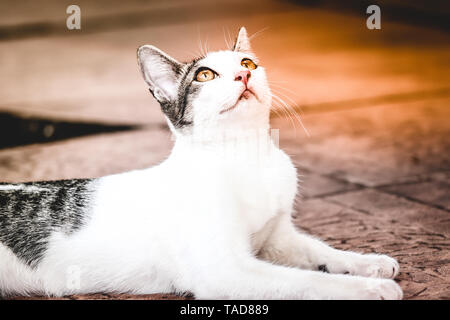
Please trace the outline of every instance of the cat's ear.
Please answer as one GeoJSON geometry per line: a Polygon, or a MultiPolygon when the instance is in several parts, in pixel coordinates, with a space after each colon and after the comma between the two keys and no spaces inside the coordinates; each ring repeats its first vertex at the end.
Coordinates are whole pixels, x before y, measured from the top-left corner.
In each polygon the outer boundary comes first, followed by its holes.
{"type": "Polygon", "coordinates": [[[241,27],[235,43],[233,49],[233,51],[243,52],[246,53],[253,54],[250,44],[250,41],[246,30],[245,27],[241,27]]]}
{"type": "Polygon", "coordinates": [[[176,99],[177,93],[179,76],[180,76],[183,65],[154,46],[148,45],[140,46],[137,51],[138,62],[145,81],[149,86],[152,93],[159,102],[172,101],[176,99]]]}

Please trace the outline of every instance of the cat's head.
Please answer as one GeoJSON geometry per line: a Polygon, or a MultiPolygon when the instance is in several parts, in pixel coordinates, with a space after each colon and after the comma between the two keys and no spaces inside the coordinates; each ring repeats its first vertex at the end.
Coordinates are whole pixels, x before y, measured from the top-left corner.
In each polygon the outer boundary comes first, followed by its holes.
{"type": "Polygon", "coordinates": [[[141,46],[138,50],[138,62],[145,80],[149,86],[150,91],[160,104],[172,131],[178,135],[189,135],[196,132],[264,128],[268,126],[271,95],[267,81],[265,71],[252,51],[246,30],[242,27],[239,32],[236,42],[231,50],[211,52],[188,63],[181,63],[155,47],[150,45],[141,46]]]}

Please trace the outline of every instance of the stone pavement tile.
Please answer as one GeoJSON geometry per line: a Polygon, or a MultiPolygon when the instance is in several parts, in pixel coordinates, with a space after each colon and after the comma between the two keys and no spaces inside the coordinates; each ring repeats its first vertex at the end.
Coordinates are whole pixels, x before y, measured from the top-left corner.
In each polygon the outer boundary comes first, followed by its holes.
{"type": "Polygon", "coordinates": [[[303,121],[311,135],[308,139],[298,127],[295,131],[288,119],[274,118],[272,122],[274,128],[280,128],[280,145],[294,160],[297,165],[313,172],[334,176],[342,180],[367,186],[385,185],[407,180],[408,177],[446,171],[450,166],[450,139],[450,127],[447,122],[450,117],[449,98],[433,100],[380,105],[369,107],[317,114],[304,114],[303,121]]]}
{"type": "Polygon", "coordinates": [[[1,88],[0,93],[0,111],[27,113],[31,115],[67,119],[94,121],[140,123],[164,122],[159,106],[153,99],[141,77],[136,60],[136,47],[128,50],[92,39],[96,45],[82,37],[45,39],[36,39],[5,44],[0,42],[0,47],[7,47],[12,50],[9,54],[0,49],[0,59],[5,62],[4,73],[0,77],[1,88]],[[33,57],[28,56],[28,52],[34,52],[33,57]],[[23,68],[27,72],[17,72],[23,68]]]}
{"type": "Polygon", "coordinates": [[[301,197],[306,198],[313,198],[351,190],[359,189],[359,186],[347,183],[348,182],[338,180],[311,172],[305,169],[298,168],[298,172],[299,188],[298,192],[301,197]]]}
{"type": "Polygon", "coordinates": [[[401,224],[405,223],[418,225],[434,233],[440,234],[446,237],[450,236],[450,216],[449,212],[408,200],[404,198],[371,189],[365,189],[365,190],[350,192],[333,196],[327,197],[327,201],[335,202],[344,206],[350,208],[364,212],[369,216],[375,216],[388,221],[395,221],[401,224]]]}
{"type": "Polygon", "coordinates": [[[318,199],[309,199],[298,203],[297,208],[293,216],[294,223],[302,229],[320,237],[325,240],[344,245],[350,242],[360,241],[358,248],[367,248],[369,243],[374,241],[368,240],[366,243],[364,240],[368,233],[375,238],[382,236],[391,240],[395,240],[395,235],[390,232],[392,228],[396,226],[397,223],[371,216],[364,212],[355,210],[333,202],[329,202],[326,197],[318,199]],[[378,219],[377,223],[371,224],[375,219],[378,219]]]}
{"type": "Polygon", "coordinates": [[[435,181],[439,181],[448,183],[450,180],[450,171],[443,171],[441,172],[436,172],[429,175],[430,178],[435,181]]]}
{"type": "Polygon", "coordinates": [[[413,292],[408,299],[411,300],[450,300],[450,293],[449,284],[442,283],[438,284],[422,284],[414,282],[410,282],[405,284],[404,291],[409,292],[413,292]]]}
{"type": "Polygon", "coordinates": [[[97,177],[137,169],[142,169],[160,163],[170,152],[172,143],[171,134],[168,130],[137,130],[110,134],[102,134],[49,143],[26,146],[0,150],[0,182],[14,182],[97,177]]]}
{"type": "Polygon", "coordinates": [[[382,188],[382,190],[399,195],[410,198],[442,208],[450,211],[450,185],[444,182],[430,181],[431,182],[426,182],[407,184],[403,184],[390,186],[382,188]]]}
{"type": "Polygon", "coordinates": [[[351,250],[357,252],[387,254],[397,259],[400,265],[400,273],[397,280],[404,291],[405,299],[447,299],[450,286],[450,271],[448,267],[450,263],[450,241],[447,236],[429,231],[414,220],[408,222],[399,220],[389,219],[380,214],[370,214],[362,211],[349,208],[334,201],[330,202],[325,198],[319,199],[309,199],[298,203],[297,208],[293,215],[293,221],[299,228],[322,239],[333,247],[344,250],[351,250]]]}

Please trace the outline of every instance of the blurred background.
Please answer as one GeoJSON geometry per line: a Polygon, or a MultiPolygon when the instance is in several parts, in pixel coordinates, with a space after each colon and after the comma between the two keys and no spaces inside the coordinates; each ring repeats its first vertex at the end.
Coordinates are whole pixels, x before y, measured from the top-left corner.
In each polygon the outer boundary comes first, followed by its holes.
{"type": "Polygon", "coordinates": [[[78,0],[20,1],[2,0],[0,4],[0,181],[7,182],[93,177],[147,167],[162,161],[169,153],[173,142],[158,105],[148,91],[136,64],[136,48],[143,44],[153,44],[181,61],[190,60],[202,51],[224,49],[233,42],[240,26],[245,26],[252,37],[253,48],[267,71],[272,90],[278,97],[274,102],[274,108],[281,108],[285,103],[300,116],[309,136],[293,115],[280,110],[272,115],[272,127],[280,129],[280,145],[292,157],[300,175],[299,208],[294,215],[300,227],[323,238],[337,247],[381,252],[397,256],[406,271],[400,277],[407,298],[449,298],[450,170],[450,5],[445,1],[316,1],[229,0],[209,1],[78,0]],[[370,30],[366,27],[367,7],[375,3],[381,8],[381,30],[370,30]],[[73,3],[81,7],[81,30],[67,30],[67,7],[73,3]]]}

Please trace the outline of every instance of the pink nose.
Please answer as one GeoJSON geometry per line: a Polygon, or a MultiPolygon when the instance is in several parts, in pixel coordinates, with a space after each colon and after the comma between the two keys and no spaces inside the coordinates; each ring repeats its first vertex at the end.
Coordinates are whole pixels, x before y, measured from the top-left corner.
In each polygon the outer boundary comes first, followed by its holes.
{"type": "Polygon", "coordinates": [[[243,71],[239,71],[235,76],[235,81],[242,81],[246,87],[251,76],[251,72],[249,70],[245,70],[243,71]]]}

